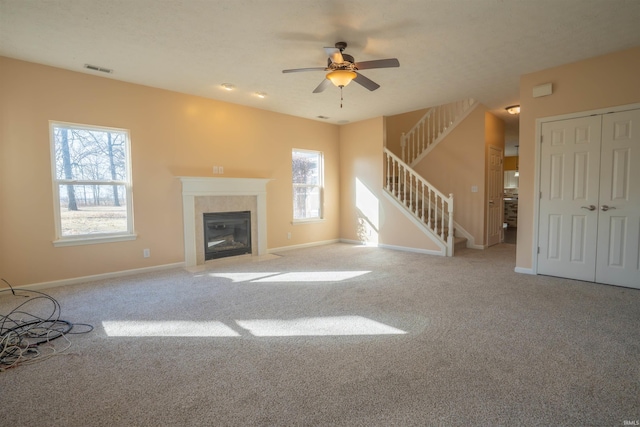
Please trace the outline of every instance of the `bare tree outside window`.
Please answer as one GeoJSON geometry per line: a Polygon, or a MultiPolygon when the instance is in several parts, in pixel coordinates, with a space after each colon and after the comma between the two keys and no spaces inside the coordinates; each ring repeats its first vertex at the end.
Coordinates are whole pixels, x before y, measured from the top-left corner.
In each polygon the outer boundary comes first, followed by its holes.
{"type": "Polygon", "coordinates": [[[293,201],[294,215],[294,220],[303,220],[318,219],[322,218],[322,196],[323,174],[323,157],[321,152],[305,150],[301,150],[293,149],[292,154],[293,201]]]}
{"type": "Polygon", "coordinates": [[[94,236],[98,234],[113,234],[132,233],[132,227],[130,207],[130,186],[128,132],[124,130],[66,124],[52,123],[52,151],[53,155],[55,187],[59,211],[58,238],[84,236],[94,236]]]}

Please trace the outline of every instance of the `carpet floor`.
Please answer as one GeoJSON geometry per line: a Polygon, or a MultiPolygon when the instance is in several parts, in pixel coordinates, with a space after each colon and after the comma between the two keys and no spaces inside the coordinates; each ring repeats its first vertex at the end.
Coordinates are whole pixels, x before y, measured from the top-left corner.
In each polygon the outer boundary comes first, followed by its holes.
{"type": "MultiPolygon", "coordinates": [[[[465,249],[449,258],[345,244],[331,244],[256,258],[247,256],[216,260],[191,270],[175,269],[49,289],[45,292],[60,301],[62,319],[95,326],[92,332],[67,336],[71,348],[45,360],[0,371],[0,426],[405,426],[533,425],[576,426],[631,425],[640,419],[640,290],[563,279],[514,273],[516,245],[500,244],[483,251],[465,249]]],[[[7,294],[0,299],[0,314],[4,314],[18,298],[7,294]]],[[[54,347],[64,347],[61,338],[54,347]]]]}

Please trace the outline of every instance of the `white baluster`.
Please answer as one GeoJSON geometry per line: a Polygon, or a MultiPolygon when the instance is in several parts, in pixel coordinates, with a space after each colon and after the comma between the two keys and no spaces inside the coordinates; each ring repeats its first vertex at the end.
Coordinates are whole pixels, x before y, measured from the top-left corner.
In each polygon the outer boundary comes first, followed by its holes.
{"type": "Polygon", "coordinates": [[[453,255],[454,245],[453,246],[454,234],[454,222],[453,218],[454,212],[453,204],[454,202],[452,193],[449,194],[448,208],[448,212],[449,218],[448,223],[449,231],[447,239],[447,243],[450,249],[450,254],[453,255]]]}
{"type": "Polygon", "coordinates": [[[398,161],[394,159],[393,165],[394,173],[393,171],[394,180],[393,184],[394,188],[394,193],[393,193],[397,199],[398,198],[399,176],[398,161]]]}
{"type": "MultiPolygon", "coordinates": [[[[409,182],[408,189],[409,195],[409,199],[408,204],[404,204],[409,208],[409,211],[413,211],[412,202],[413,195],[412,188],[413,179],[413,175],[409,170],[408,172],[409,182]]],[[[405,194],[407,191],[407,189],[405,189],[405,194]]]]}
{"type": "Polygon", "coordinates": [[[407,172],[405,168],[403,167],[403,177],[402,196],[402,201],[405,202],[406,200],[406,183],[407,179],[406,178],[407,172]]]}
{"type": "Polygon", "coordinates": [[[389,191],[391,187],[390,178],[390,159],[389,155],[385,153],[386,165],[386,180],[387,178],[386,187],[388,191],[389,191]]]}
{"type": "Polygon", "coordinates": [[[431,187],[428,187],[428,197],[427,208],[428,212],[427,219],[427,227],[431,229],[431,187]]]}
{"type": "Polygon", "coordinates": [[[444,236],[444,199],[440,199],[440,204],[442,211],[442,212],[440,215],[440,237],[443,239],[441,240],[446,240],[444,236]]]}
{"type": "Polygon", "coordinates": [[[401,140],[402,156],[402,160],[406,162],[405,150],[406,144],[406,136],[404,132],[402,132],[401,140]]]}
{"type": "Polygon", "coordinates": [[[422,198],[421,203],[421,219],[423,223],[425,220],[425,206],[424,187],[425,187],[424,183],[421,183],[421,194],[422,198]]]}
{"type": "Polygon", "coordinates": [[[391,186],[391,191],[392,195],[395,195],[396,190],[395,175],[395,165],[396,161],[393,157],[391,160],[391,173],[392,177],[391,186]]]}

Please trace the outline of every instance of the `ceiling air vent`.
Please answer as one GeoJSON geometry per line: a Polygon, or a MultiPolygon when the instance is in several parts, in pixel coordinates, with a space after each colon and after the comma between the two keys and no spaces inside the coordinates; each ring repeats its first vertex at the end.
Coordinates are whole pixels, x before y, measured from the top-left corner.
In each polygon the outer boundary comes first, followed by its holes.
{"type": "Polygon", "coordinates": [[[85,64],[84,67],[84,68],[96,71],[107,73],[113,73],[113,70],[111,69],[101,67],[89,64],[85,64]]]}

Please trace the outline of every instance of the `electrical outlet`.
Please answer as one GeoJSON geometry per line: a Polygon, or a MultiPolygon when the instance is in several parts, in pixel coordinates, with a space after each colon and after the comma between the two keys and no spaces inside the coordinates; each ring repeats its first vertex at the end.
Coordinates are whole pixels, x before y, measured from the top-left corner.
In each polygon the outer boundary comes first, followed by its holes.
{"type": "Polygon", "coordinates": [[[223,166],[219,166],[219,173],[222,174],[224,173],[224,169],[223,166]]]}
{"type": "Polygon", "coordinates": [[[219,172],[219,167],[217,166],[213,166],[213,172],[214,174],[218,174],[219,172]]]}
{"type": "Polygon", "coordinates": [[[143,257],[145,258],[149,258],[150,256],[150,249],[144,249],[143,252],[143,257]]]}

